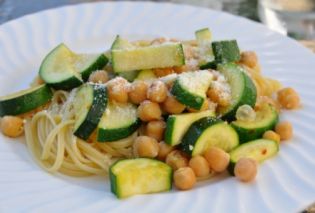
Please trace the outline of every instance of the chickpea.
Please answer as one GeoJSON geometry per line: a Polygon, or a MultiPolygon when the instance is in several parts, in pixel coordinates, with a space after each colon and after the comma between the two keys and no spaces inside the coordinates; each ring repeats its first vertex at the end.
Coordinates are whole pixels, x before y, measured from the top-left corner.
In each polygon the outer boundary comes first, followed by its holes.
{"type": "Polygon", "coordinates": [[[121,77],[118,77],[108,82],[107,88],[108,88],[109,99],[112,100],[122,103],[126,103],[128,100],[128,85],[129,85],[128,81],[121,77]]]}
{"type": "Polygon", "coordinates": [[[174,81],[168,81],[166,82],[165,83],[165,84],[168,90],[171,90],[174,84],[174,81]]]}
{"type": "Polygon", "coordinates": [[[24,124],[23,119],[20,118],[15,116],[4,116],[1,120],[1,130],[3,134],[9,137],[13,137],[14,138],[19,136],[22,135],[22,134],[24,130],[24,124]]]}
{"type": "Polygon", "coordinates": [[[179,189],[182,190],[187,190],[193,188],[196,182],[196,177],[193,171],[190,167],[184,167],[179,169],[174,172],[174,176],[173,177],[175,186],[179,189]]]}
{"type": "Polygon", "coordinates": [[[89,77],[88,81],[90,82],[97,83],[102,83],[102,84],[106,83],[109,79],[107,72],[102,70],[98,70],[100,71],[95,71],[92,73],[91,74],[89,77]]]}
{"type": "Polygon", "coordinates": [[[174,72],[173,68],[169,67],[170,68],[161,68],[155,69],[153,70],[155,75],[158,77],[161,77],[174,73],[174,72]]]}
{"type": "Polygon", "coordinates": [[[138,131],[138,135],[143,136],[147,134],[145,134],[146,130],[146,125],[143,123],[142,123],[139,128],[138,131]]]}
{"type": "Polygon", "coordinates": [[[173,67],[173,69],[175,72],[175,73],[179,74],[185,71],[183,66],[177,66],[173,67]]]}
{"type": "Polygon", "coordinates": [[[32,83],[31,82],[31,86],[33,86],[33,87],[41,85],[45,83],[43,79],[38,75],[34,78],[34,79],[32,83]]]}
{"type": "Polygon", "coordinates": [[[263,135],[263,138],[266,139],[272,140],[278,142],[279,144],[280,140],[280,135],[275,132],[271,130],[266,131],[263,135]]]}
{"type": "Polygon", "coordinates": [[[158,154],[159,150],[159,146],[157,141],[153,138],[146,136],[138,136],[135,140],[133,146],[133,152],[135,156],[140,157],[144,157],[155,158],[158,154]]]}
{"type": "Polygon", "coordinates": [[[234,173],[236,177],[240,180],[244,182],[249,182],[255,179],[255,178],[257,174],[257,163],[254,159],[248,158],[242,158],[238,160],[234,168],[234,173]]]}
{"type": "Polygon", "coordinates": [[[258,59],[256,53],[252,51],[245,51],[241,53],[241,56],[240,63],[245,65],[251,68],[252,68],[256,67],[258,63],[258,59]]]}
{"type": "Polygon", "coordinates": [[[146,129],[146,135],[150,137],[154,138],[158,141],[161,141],[163,139],[164,133],[166,127],[166,123],[164,121],[160,120],[161,121],[151,121],[147,124],[146,129]]]}
{"type": "Polygon", "coordinates": [[[220,106],[224,107],[229,105],[230,103],[230,97],[226,97],[223,95],[221,95],[221,93],[218,89],[214,88],[209,88],[207,92],[207,96],[208,96],[210,100],[216,103],[220,106]]]}
{"type": "Polygon", "coordinates": [[[159,160],[163,160],[164,161],[168,154],[174,150],[174,147],[167,144],[163,141],[159,143],[159,152],[157,157],[159,160]]]}
{"type": "Polygon", "coordinates": [[[219,148],[213,147],[209,148],[204,154],[205,159],[207,160],[211,169],[216,172],[223,172],[227,167],[229,163],[230,157],[228,153],[227,153],[223,150],[219,148]]]}
{"type": "Polygon", "coordinates": [[[200,109],[198,110],[192,108],[188,108],[189,113],[190,112],[193,112],[204,111],[209,109],[209,103],[208,99],[205,99],[200,109]]]}
{"type": "Polygon", "coordinates": [[[300,98],[297,92],[292,88],[284,88],[280,90],[279,90],[277,94],[277,97],[278,101],[283,108],[288,109],[295,109],[299,107],[300,105],[300,98]]]}
{"type": "Polygon", "coordinates": [[[266,96],[259,96],[256,103],[255,108],[256,111],[260,109],[263,105],[267,103],[268,104],[270,104],[278,111],[276,112],[280,112],[280,105],[278,101],[273,99],[273,98],[266,96]]]}
{"type": "Polygon", "coordinates": [[[291,139],[293,135],[293,131],[292,124],[289,122],[285,121],[285,122],[278,123],[275,128],[275,132],[279,135],[281,140],[287,140],[291,139]]]}
{"type": "Polygon", "coordinates": [[[161,81],[156,81],[152,83],[147,91],[147,98],[154,102],[159,103],[161,103],[165,101],[167,97],[167,88],[165,84],[161,81]]]}
{"type": "Polygon", "coordinates": [[[138,117],[143,121],[147,121],[158,120],[161,118],[162,112],[160,108],[159,104],[146,100],[139,105],[138,110],[138,117]]]}
{"type": "Polygon", "coordinates": [[[177,101],[175,97],[171,95],[169,95],[165,101],[164,101],[162,106],[164,111],[165,110],[167,113],[174,114],[178,114],[182,113],[185,109],[185,105],[182,104],[178,101],[177,101]]]}
{"type": "Polygon", "coordinates": [[[146,97],[148,86],[144,81],[137,81],[133,82],[130,88],[129,95],[128,93],[130,101],[135,104],[139,104],[143,101],[146,100],[146,97]]]}
{"type": "Polygon", "coordinates": [[[112,64],[108,63],[104,68],[104,70],[108,73],[113,73],[114,72],[113,69],[112,64]]]}
{"type": "Polygon", "coordinates": [[[151,45],[162,44],[168,41],[167,40],[167,39],[163,37],[159,37],[161,38],[157,38],[151,41],[151,45]]]}
{"type": "Polygon", "coordinates": [[[174,171],[178,169],[183,167],[187,167],[188,165],[188,159],[182,152],[178,150],[173,150],[175,151],[170,152],[167,156],[165,161],[168,165],[172,167],[174,171]]]}
{"type": "Polygon", "coordinates": [[[189,45],[183,45],[183,49],[186,60],[193,59],[197,57],[197,54],[193,47],[189,45]]]}
{"type": "Polygon", "coordinates": [[[210,170],[209,165],[207,161],[204,157],[200,156],[196,156],[192,158],[191,158],[189,162],[189,167],[193,169],[194,172],[197,177],[202,177],[207,176],[210,172],[210,170]]]}

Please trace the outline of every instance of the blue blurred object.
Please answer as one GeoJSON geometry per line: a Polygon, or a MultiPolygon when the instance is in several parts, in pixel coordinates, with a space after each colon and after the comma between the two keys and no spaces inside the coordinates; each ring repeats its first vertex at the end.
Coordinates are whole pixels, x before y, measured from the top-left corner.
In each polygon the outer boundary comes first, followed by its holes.
{"type": "MultiPolygon", "coordinates": [[[[107,1],[105,0],[0,0],[0,24],[7,21],[17,18],[24,15],[47,9],[61,6],[66,5],[82,3],[87,2],[94,2],[107,1]]],[[[219,10],[223,10],[229,12],[233,14],[240,15],[254,20],[258,20],[257,15],[257,0],[152,0],[151,1],[166,2],[182,3],[194,5],[207,7],[219,10]]],[[[149,1],[151,0],[145,0],[143,1],[149,1]]]]}

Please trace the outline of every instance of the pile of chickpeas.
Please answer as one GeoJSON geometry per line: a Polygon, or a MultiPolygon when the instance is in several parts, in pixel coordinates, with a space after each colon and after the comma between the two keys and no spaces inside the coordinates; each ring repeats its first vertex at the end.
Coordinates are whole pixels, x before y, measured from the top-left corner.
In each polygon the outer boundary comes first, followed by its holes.
{"type": "MultiPolygon", "coordinates": [[[[175,186],[181,190],[186,190],[192,188],[195,184],[198,178],[202,178],[207,177],[214,173],[220,173],[225,171],[230,161],[230,155],[221,149],[213,147],[209,149],[202,155],[191,157],[174,147],[167,144],[163,141],[166,124],[162,116],[163,113],[174,114],[180,114],[187,108],[179,102],[170,94],[171,84],[167,84],[159,80],[156,80],[150,83],[143,81],[135,81],[131,83],[120,77],[117,77],[108,81],[107,72],[99,71],[91,74],[90,81],[98,83],[107,83],[109,98],[112,101],[123,103],[129,101],[139,106],[137,112],[138,116],[144,123],[140,131],[140,135],[135,140],[132,147],[134,157],[140,157],[155,158],[164,162],[171,166],[174,172],[173,178],[175,186]]],[[[244,158],[237,163],[235,167],[235,174],[237,178],[243,181],[250,181],[255,178],[257,171],[257,163],[250,159],[244,158]]],[[[206,100],[200,110],[207,110],[209,101],[215,102],[219,105],[226,106],[226,100],[220,100],[220,96],[215,94],[219,92],[210,88],[207,93],[209,100],[206,100]]],[[[160,68],[158,72],[163,74],[173,72],[168,69],[163,73],[160,68]]],[[[186,109],[191,112],[194,112],[198,110],[186,109]]]]}

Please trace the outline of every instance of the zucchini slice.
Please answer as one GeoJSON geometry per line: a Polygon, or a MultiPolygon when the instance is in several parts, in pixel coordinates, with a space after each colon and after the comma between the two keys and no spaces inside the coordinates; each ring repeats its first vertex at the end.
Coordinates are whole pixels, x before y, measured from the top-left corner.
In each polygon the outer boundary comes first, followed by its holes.
{"type": "Polygon", "coordinates": [[[133,82],[135,80],[138,75],[139,71],[131,71],[127,72],[124,72],[118,73],[118,75],[124,78],[130,82],[133,82]]]}
{"type": "Polygon", "coordinates": [[[171,90],[171,93],[175,96],[178,101],[187,106],[191,108],[199,110],[202,106],[206,98],[206,92],[208,89],[212,80],[213,76],[209,71],[197,71],[195,72],[186,72],[179,75],[175,81],[173,86],[171,90]]]}
{"type": "Polygon", "coordinates": [[[210,110],[205,110],[207,111],[203,111],[194,113],[187,113],[175,115],[170,115],[167,119],[166,129],[165,134],[165,142],[170,145],[174,146],[180,144],[182,139],[182,138],[192,123],[193,123],[201,118],[211,116],[215,116],[214,112],[210,110]]]}
{"type": "Polygon", "coordinates": [[[86,141],[96,128],[106,108],[107,103],[108,99],[106,87],[104,85],[92,84],[86,84],[81,86],[76,94],[74,101],[75,120],[74,131],[74,135],[86,141]]]}
{"type": "Polygon", "coordinates": [[[237,120],[232,122],[231,125],[238,133],[240,138],[241,143],[242,142],[247,142],[256,139],[261,138],[264,133],[268,130],[273,130],[278,121],[278,114],[276,110],[272,105],[268,104],[263,104],[256,112],[256,117],[254,121],[245,121],[237,120]]]}
{"type": "Polygon", "coordinates": [[[195,33],[195,36],[198,44],[199,60],[200,69],[208,69],[213,67],[208,67],[209,62],[213,63],[215,59],[213,53],[211,43],[212,36],[210,31],[208,28],[204,28],[199,30],[198,29],[195,33]],[[208,66],[207,67],[207,68],[204,67],[208,66]]]}
{"type": "MultiPolygon", "coordinates": [[[[118,35],[117,35],[111,47],[111,50],[115,50],[127,48],[130,48],[135,47],[127,40],[123,39],[118,35]]],[[[132,82],[137,76],[139,71],[135,70],[133,71],[125,72],[121,72],[117,74],[130,82],[132,82]]],[[[112,54],[112,51],[111,52],[112,54]]]]}
{"type": "Polygon", "coordinates": [[[91,73],[94,71],[103,69],[104,66],[108,63],[108,59],[107,58],[104,54],[78,54],[76,57],[74,64],[76,70],[78,70],[81,75],[82,79],[85,81],[87,81],[91,73]]]}
{"type": "Polygon", "coordinates": [[[87,80],[89,76],[93,71],[103,68],[107,64],[108,60],[104,54],[76,54],[68,48],[65,44],[61,43],[48,54],[43,61],[40,67],[39,74],[42,79],[50,86],[56,89],[60,89],[67,90],[74,88],[80,85],[87,80]]]}
{"type": "Polygon", "coordinates": [[[139,127],[141,123],[140,119],[137,116],[137,109],[135,105],[129,103],[125,104],[122,104],[114,102],[112,103],[110,102],[107,107],[106,111],[104,113],[98,126],[98,142],[109,142],[118,140],[127,137],[136,131],[139,127]]]}
{"type": "Polygon", "coordinates": [[[75,55],[65,44],[60,44],[49,53],[45,58],[42,63],[40,67],[39,74],[42,79],[50,86],[56,89],[62,89],[66,90],[71,89],[78,86],[82,84],[82,80],[80,74],[73,65],[74,57],[75,59],[75,55]]]}
{"type": "Polygon", "coordinates": [[[152,159],[144,158],[138,158],[134,159],[126,159],[118,161],[110,167],[109,171],[111,190],[118,198],[125,198],[133,195],[140,194],[144,194],[153,193],[171,190],[172,186],[172,171],[171,167],[164,163],[160,161],[152,159]]]}
{"type": "Polygon", "coordinates": [[[201,67],[198,67],[202,70],[209,69],[216,69],[217,68],[217,64],[216,61],[212,60],[214,61],[210,61],[199,66],[201,67]]]}
{"type": "Polygon", "coordinates": [[[112,58],[113,70],[116,72],[126,72],[135,70],[139,70],[157,68],[162,68],[176,66],[180,66],[185,64],[185,59],[182,44],[178,43],[164,43],[166,44],[148,46],[144,47],[137,47],[118,49],[112,49],[112,58]]]}
{"type": "Polygon", "coordinates": [[[229,151],[238,146],[239,142],[239,138],[237,132],[228,124],[217,118],[209,117],[205,117],[198,120],[191,125],[186,133],[183,138],[180,146],[183,151],[192,156],[203,154],[206,150],[213,146],[218,147],[226,151],[229,151]]]}
{"type": "Polygon", "coordinates": [[[118,34],[115,38],[115,39],[111,47],[111,50],[118,49],[128,48],[132,48],[133,46],[128,40],[122,39],[118,34]]]}
{"type": "Polygon", "coordinates": [[[137,74],[136,80],[145,80],[143,81],[148,80],[155,79],[157,78],[154,72],[152,71],[154,70],[148,69],[147,70],[143,70],[139,71],[138,76],[137,74]]]}
{"type": "Polygon", "coordinates": [[[220,41],[212,42],[212,47],[215,58],[215,61],[218,63],[224,63],[235,62],[240,60],[240,51],[236,40],[223,40],[225,41],[220,41]]]}
{"type": "Polygon", "coordinates": [[[241,145],[237,147],[230,152],[230,163],[228,169],[229,173],[233,175],[234,175],[234,169],[235,165],[239,159],[244,157],[248,158],[252,158],[258,162],[261,163],[267,159],[268,159],[276,155],[279,150],[279,146],[278,142],[270,140],[264,139],[257,139],[241,145]]]}
{"type": "Polygon", "coordinates": [[[239,106],[247,104],[253,107],[255,106],[257,93],[256,88],[251,78],[247,75],[245,70],[240,66],[233,63],[226,64],[218,64],[218,70],[224,75],[228,82],[231,88],[232,96],[231,104],[228,106],[220,109],[220,113],[223,119],[230,120],[234,120],[236,112],[239,106]]]}
{"type": "Polygon", "coordinates": [[[38,107],[43,105],[50,101],[53,95],[51,89],[46,85],[42,85],[34,87],[24,90],[22,90],[18,92],[5,96],[0,97],[0,116],[11,115],[17,115],[25,113],[37,108],[38,107]]]}
{"type": "Polygon", "coordinates": [[[207,42],[211,42],[212,36],[210,31],[209,28],[201,28],[203,29],[198,29],[200,30],[195,31],[195,35],[197,42],[202,43],[207,42]]]}

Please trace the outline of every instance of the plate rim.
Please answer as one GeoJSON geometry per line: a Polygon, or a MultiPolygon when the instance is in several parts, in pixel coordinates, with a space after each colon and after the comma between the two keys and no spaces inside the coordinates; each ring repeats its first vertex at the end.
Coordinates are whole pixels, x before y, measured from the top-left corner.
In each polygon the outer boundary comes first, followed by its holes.
{"type": "MultiPolygon", "coordinates": [[[[41,13],[53,12],[59,10],[65,9],[71,7],[86,7],[87,5],[102,4],[123,4],[127,3],[136,4],[162,4],[174,6],[183,6],[174,3],[164,2],[152,2],[140,1],[136,2],[128,1],[122,1],[118,2],[98,2],[82,3],[71,5],[63,5],[65,6],[51,8],[37,12],[29,14],[24,15],[18,18],[5,22],[4,23],[0,25],[0,31],[4,28],[5,28],[9,25],[11,25],[21,21],[21,19],[29,18],[30,19],[34,18],[37,16],[41,15],[41,13]]],[[[251,22],[256,25],[265,29],[263,30],[267,30],[273,34],[279,36],[283,39],[285,39],[296,45],[300,48],[300,50],[304,49],[305,54],[309,54],[313,57],[315,56],[312,52],[305,47],[300,44],[295,40],[291,38],[285,36],[277,32],[273,31],[262,24],[253,21],[245,18],[243,17],[232,15],[228,13],[224,12],[196,6],[184,5],[185,7],[189,7],[196,8],[204,10],[209,10],[213,12],[217,12],[222,13],[231,17],[239,19],[245,19],[247,23],[248,21],[251,22]]]]}

